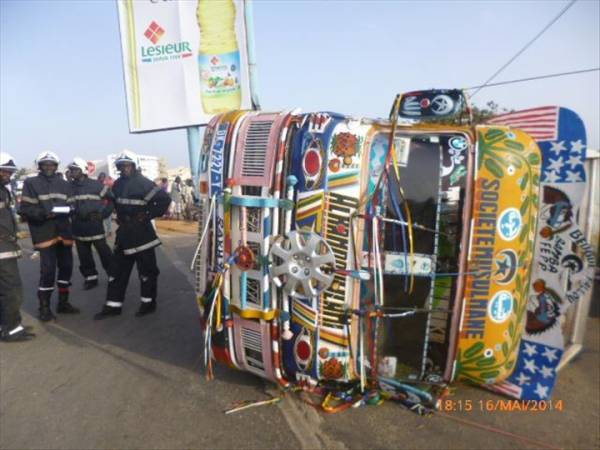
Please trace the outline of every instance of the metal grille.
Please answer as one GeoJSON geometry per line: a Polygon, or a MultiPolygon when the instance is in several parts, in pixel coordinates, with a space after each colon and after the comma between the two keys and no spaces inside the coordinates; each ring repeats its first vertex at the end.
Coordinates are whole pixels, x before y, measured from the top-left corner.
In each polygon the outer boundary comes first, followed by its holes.
{"type": "Polygon", "coordinates": [[[273,125],[273,121],[253,121],[249,126],[245,144],[242,166],[242,175],[246,177],[262,177],[266,169],[266,157],[270,132],[273,125]]]}
{"type": "Polygon", "coordinates": [[[262,343],[261,332],[244,327],[241,330],[242,346],[243,346],[247,364],[264,371],[264,363],[262,353],[262,343]]]}

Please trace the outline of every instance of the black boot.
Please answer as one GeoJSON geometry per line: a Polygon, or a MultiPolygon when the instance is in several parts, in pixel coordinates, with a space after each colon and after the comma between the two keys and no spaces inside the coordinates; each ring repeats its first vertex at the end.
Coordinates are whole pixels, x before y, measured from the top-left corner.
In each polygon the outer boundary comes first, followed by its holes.
{"type": "Polygon", "coordinates": [[[139,309],[134,316],[138,317],[142,317],[148,314],[154,313],[156,310],[157,304],[155,299],[154,299],[150,302],[142,302],[139,309]]]}
{"type": "Polygon", "coordinates": [[[16,327],[12,331],[6,332],[2,332],[0,335],[0,340],[6,342],[20,342],[29,340],[36,336],[27,329],[30,327],[25,327],[21,325],[16,327]]]}
{"type": "Polygon", "coordinates": [[[69,301],[69,291],[65,290],[61,291],[59,289],[59,302],[57,308],[57,313],[66,314],[77,314],[80,312],[78,308],[74,307],[69,301]]]}
{"type": "Polygon", "coordinates": [[[38,317],[40,321],[47,322],[51,320],[56,319],[50,308],[50,299],[52,295],[53,290],[38,290],[39,308],[39,315],[38,317]]]}
{"type": "Polygon", "coordinates": [[[83,289],[85,290],[89,290],[94,288],[98,286],[98,279],[96,278],[97,279],[85,280],[84,283],[83,289]]]}
{"type": "Polygon", "coordinates": [[[113,317],[120,315],[122,311],[122,307],[115,307],[107,306],[105,303],[102,310],[94,316],[94,320],[102,320],[106,318],[113,317]]]}

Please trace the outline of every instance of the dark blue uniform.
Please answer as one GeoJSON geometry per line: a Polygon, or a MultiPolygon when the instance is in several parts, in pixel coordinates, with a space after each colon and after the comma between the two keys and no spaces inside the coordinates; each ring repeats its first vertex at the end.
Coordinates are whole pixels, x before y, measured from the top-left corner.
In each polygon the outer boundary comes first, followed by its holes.
{"type": "Polygon", "coordinates": [[[115,208],[117,215],[118,228],[116,232],[116,237],[114,253],[114,264],[115,270],[114,279],[109,282],[105,306],[102,313],[98,314],[95,318],[102,318],[107,315],[120,313],[133,265],[136,264],[141,283],[141,298],[140,315],[155,309],[156,305],[158,269],[156,261],[155,248],[161,244],[157,236],[151,220],[165,214],[171,201],[169,195],[156,186],[151,180],[136,172],[133,176],[129,177],[122,176],[116,180],[112,188],[115,201],[115,208]]]}
{"type": "Polygon", "coordinates": [[[111,276],[112,252],[106,240],[106,232],[104,228],[104,220],[112,214],[114,207],[113,197],[108,187],[95,180],[84,177],[80,179],[71,181],[72,191],[71,204],[73,209],[72,228],[80,263],[79,269],[84,278],[87,287],[97,284],[98,276],[92,252],[92,245],[96,248],[103,267],[107,274],[111,276]]]}

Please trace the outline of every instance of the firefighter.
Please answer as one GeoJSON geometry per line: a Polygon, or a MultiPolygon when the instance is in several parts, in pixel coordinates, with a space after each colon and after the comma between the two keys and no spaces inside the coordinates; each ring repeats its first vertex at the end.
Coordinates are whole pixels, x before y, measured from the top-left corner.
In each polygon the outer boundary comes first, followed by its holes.
{"type": "Polygon", "coordinates": [[[110,279],[112,258],[112,252],[106,240],[106,234],[103,221],[112,214],[114,206],[110,189],[98,181],[88,178],[87,163],[81,158],[75,158],[68,166],[71,177],[73,215],[72,216],[72,228],[80,264],[79,268],[84,280],[84,290],[92,289],[98,285],[98,276],[91,247],[94,246],[100,258],[101,264],[110,279]]]}
{"type": "Polygon", "coordinates": [[[105,305],[101,312],[95,315],[96,321],[121,314],[122,306],[133,265],[136,264],[141,284],[141,304],[135,316],[140,317],[156,311],[157,281],[159,271],[156,261],[155,248],[161,244],[157,236],[151,220],[164,214],[167,210],[171,201],[169,195],[163,191],[150,180],[142,175],[139,170],[139,159],[136,154],[126,149],[114,161],[120,176],[113,184],[113,192],[118,226],[114,251],[114,280],[109,281],[105,305]]]}
{"type": "Polygon", "coordinates": [[[38,290],[39,308],[39,320],[44,321],[49,321],[55,318],[50,307],[50,303],[55,283],[58,288],[58,304],[56,312],[66,314],[74,314],[80,311],[69,303],[69,290],[73,266],[72,248],[73,242],[70,215],[70,209],[71,186],[57,171],[60,160],[56,154],[50,151],[39,154],[36,163],[39,171],[38,175],[25,180],[18,213],[28,222],[34,248],[40,252],[40,278],[38,290]]]}
{"type": "Polygon", "coordinates": [[[6,187],[10,182],[11,177],[17,170],[14,160],[9,154],[0,151],[0,340],[8,342],[28,340],[35,336],[26,329],[21,323],[20,308],[23,299],[21,278],[19,273],[17,261],[21,254],[17,241],[17,227],[13,210],[14,202],[11,192],[6,187]]]}

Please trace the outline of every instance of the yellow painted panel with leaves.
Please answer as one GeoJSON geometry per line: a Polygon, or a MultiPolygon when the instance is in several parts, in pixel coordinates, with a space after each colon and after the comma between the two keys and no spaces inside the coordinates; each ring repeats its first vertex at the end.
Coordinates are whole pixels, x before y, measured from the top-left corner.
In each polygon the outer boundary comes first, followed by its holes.
{"type": "Polygon", "coordinates": [[[453,378],[481,384],[488,384],[504,380],[513,372],[526,317],[527,295],[535,235],[541,162],[541,153],[535,141],[522,131],[503,127],[478,126],[477,131],[476,166],[464,301],[453,378]]]}

